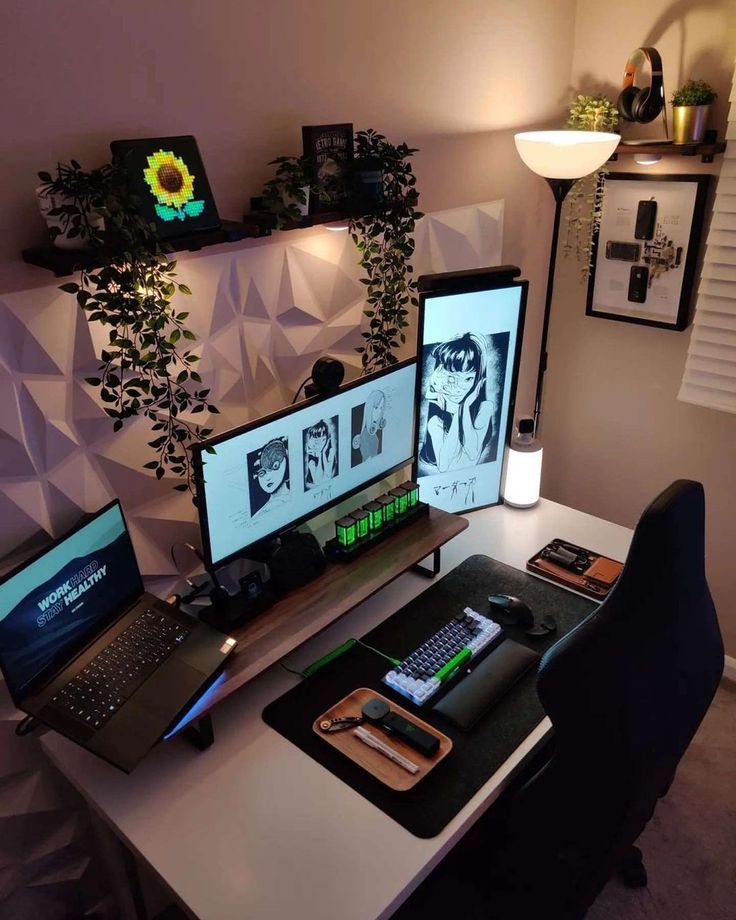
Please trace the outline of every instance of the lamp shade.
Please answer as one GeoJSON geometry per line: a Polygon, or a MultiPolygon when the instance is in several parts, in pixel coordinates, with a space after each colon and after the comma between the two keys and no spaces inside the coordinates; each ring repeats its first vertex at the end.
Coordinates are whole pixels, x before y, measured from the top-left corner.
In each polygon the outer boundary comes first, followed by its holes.
{"type": "Polygon", "coordinates": [[[515,144],[520,157],[527,167],[542,177],[552,179],[576,179],[592,173],[606,162],[615,150],[620,140],[620,135],[612,133],[570,130],[524,132],[515,135],[515,144]]]}

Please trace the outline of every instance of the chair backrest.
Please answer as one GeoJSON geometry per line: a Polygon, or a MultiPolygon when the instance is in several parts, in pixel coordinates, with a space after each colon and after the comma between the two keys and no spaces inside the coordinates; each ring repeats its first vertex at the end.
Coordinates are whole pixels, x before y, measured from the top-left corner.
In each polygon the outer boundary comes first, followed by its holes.
{"type": "Polygon", "coordinates": [[[635,840],[650,817],[658,797],[666,792],[679,762],[711,702],[724,668],[723,646],[713,603],[704,574],[704,493],[701,483],[682,480],[673,483],[646,509],[638,523],[623,572],[611,594],[591,616],[551,648],[541,660],[537,692],[555,728],[555,752],[546,767],[527,784],[524,794],[530,820],[536,820],[542,846],[576,851],[580,866],[584,865],[589,904],[616,868],[616,859],[635,840]]]}

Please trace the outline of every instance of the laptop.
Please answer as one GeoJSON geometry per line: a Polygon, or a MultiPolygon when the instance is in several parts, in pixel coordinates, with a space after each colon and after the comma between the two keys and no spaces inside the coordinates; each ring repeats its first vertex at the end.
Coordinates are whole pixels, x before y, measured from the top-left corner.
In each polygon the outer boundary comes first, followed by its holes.
{"type": "Polygon", "coordinates": [[[120,505],[116,499],[53,544],[0,579],[0,666],[15,706],[128,773],[214,680],[236,642],[144,591],[141,575],[120,505]]]}

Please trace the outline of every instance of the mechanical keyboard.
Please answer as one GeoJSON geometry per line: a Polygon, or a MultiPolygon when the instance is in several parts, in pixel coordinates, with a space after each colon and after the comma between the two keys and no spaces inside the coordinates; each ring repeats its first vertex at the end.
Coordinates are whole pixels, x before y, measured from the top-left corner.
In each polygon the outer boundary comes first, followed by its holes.
{"type": "Polygon", "coordinates": [[[121,706],[186,638],[191,630],[179,622],[157,610],[147,609],[98,654],[68,683],[57,692],[50,702],[57,709],[94,729],[100,729],[121,706]]]}
{"type": "Polygon", "coordinates": [[[466,606],[464,610],[413,651],[397,666],[384,675],[383,682],[418,705],[424,704],[465,664],[501,635],[501,625],[466,606]]]}

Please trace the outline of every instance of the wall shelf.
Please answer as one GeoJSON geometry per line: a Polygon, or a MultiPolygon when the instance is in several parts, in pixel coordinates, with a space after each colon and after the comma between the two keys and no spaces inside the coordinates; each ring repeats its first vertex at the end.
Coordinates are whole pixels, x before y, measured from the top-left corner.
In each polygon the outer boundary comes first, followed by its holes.
{"type": "Polygon", "coordinates": [[[646,144],[634,144],[620,143],[611,157],[610,161],[616,161],[619,156],[626,155],[632,156],[645,154],[667,156],[700,156],[703,163],[712,163],[716,155],[724,154],[726,147],[726,143],[722,141],[710,141],[706,143],[680,145],[671,142],[646,144]]]}
{"type": "MultiPolygon", "coordinates": [[[[208,246],[235,242],[248,238],[253,238],[265,235],[261,226],[256,221],[246,221],[240,222],[223,220],[219,229],[196,233],[168,241],[168,245],[175,251],[197,251],[208,246]]],[[[49,244],[42,247],[27,248],[22,251],[22,256],[25,262],[50,270],[57,277],[68,276],[79,270],[93,268],[96,264],[92,254],[83,250],[63,250],[49,244]]]]}
{"type": "MultiPolygon", "coordinates": [[[[333,211],[304,216],[300,221],[289,221],[281,229],[286,230],[301,229],[336,222],[346,222],[350,217],[343,211],[333,211]]],[[[243,222],[255,224],[260,228],[260,236],[269,236],[276,227],[276,216],[266,211],[251,210],[243,215],[243,222]]]]}

